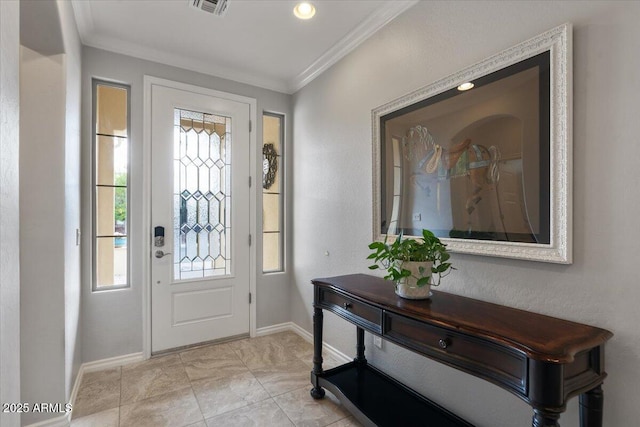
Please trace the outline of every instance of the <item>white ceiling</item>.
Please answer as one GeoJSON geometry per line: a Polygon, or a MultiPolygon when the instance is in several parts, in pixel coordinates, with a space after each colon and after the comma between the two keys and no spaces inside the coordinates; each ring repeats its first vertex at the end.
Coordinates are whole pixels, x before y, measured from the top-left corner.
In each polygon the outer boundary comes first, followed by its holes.
{"type": "Polygon", "coordinates": [[[317,12],[313,19],[306,21],[295,18],[292,11],[296,1],[248,0],[229,0],[226,14],[221,17],[190,7],[187,0],[71,0],[82,42],[86,45],[197,71],[287,93],[293,93],[305,85],[417,1],[325,0],[313,0],[317,12]]]}

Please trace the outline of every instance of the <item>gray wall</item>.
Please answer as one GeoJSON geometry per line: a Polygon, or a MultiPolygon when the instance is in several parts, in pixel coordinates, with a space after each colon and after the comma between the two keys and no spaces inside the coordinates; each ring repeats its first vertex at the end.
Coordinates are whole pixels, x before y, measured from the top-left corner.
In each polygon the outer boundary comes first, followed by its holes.
{"type": "Polygon", "coordinates": [[[81,76],[81,55],[82,47],[79,37],[71,4],[67,1],[58,1],[65,56],[65,139],[64,162],[65,166],[64,189],[65,198],[64,209],[64,255],[65,261],[64,276],[65,346],[65,395],[69,398],[82,360],[80,338],[80,304],[81,300],[80,273],[80,247],[76,237],[76,230],[80,229],[80,128],[81,76]]]}
{"type": "MultiPolygon", "coordinates": [[[[263,110],[285,114],[287,122],[286,139],[290,141],[290,112],[291,96],[284,94],[169,66],[84,46],[83,50],[82,91],[83,113],[82,119],[83,211],[83,236],[82,275],[83,361],[87,362],[142,351],[142,286],[141,255],[143,240],[149,231],[142,230],[142,199],[149,196],[142,193],[143,83],[143,75],[149,75],[241,95],[257,99],[258,120],[255,127],[259,144],[262,137],[262,125],[261,114],[263,110]],[[130,218],[131,288],[117,291],[91,292],[91,221],[91,181],[90,177],[91,151],[91,78],[98,78],[131,85],[131,167],[130,218]]],[[[258,273],[257,284],[257,328],[289,321],[289,278],[287,274],[264,275],[258,273]]],[[[262,223],[260,203],[258,204],[258,232],[262,223]]],[[[261,176],[261,161],[255,173],[256,178],[261,176]]],[[[258,260],[259,272],[262,255],[258,250],[258,260]]],[[[261,143],[256,154],[261,159],[261,143]]],[[[260,234],[255,244],[261,247],[260,234]]],[[[260,202],[260,195],[255,202],[260,202]]]]}
{"type": "MultiPolygon", "coordinates": [[[[63,403],[68,401],[81,361],[79,338],[80,290],[79,248],[76,243],[75,231],[79,226],[79,160],[80,44],[71,7],[68,2],[21,2],[20,114],[22,118],[20,130],[20,169],[21,345],[21,401],[63,403]]],[[[42,413],[25,413],[21,418],[24,425],[61,415],[42,413]]]]}
{"type": "MultiPolygon", "coordinates": [[[[640,242],[637,238],[638,180],[636,171],[640,154],[637,126],[640,56],[640,29],[637,24],[640,2],[419,2],[294,96],[294,276],[292,282],[292,321],[311,331],[312,278],[366,271],[367,244],[371,241],[371,110],[376,107],[567,21],[574,23],[574,264],[567,266],[456,254],[452,258],[457,270],[444,281],[441,290],[607,328],[616,334],[607,345],[607,369],[609,376],[605,383],[605,426],[636,426],[639,411],[634,397],[640,378],[639,292],[636,270],[640,242]]],[[[516,397],[492,385],[385,343],[383,350],[375,348],[368,337],[367,357],[375,364],[479,426],[525,426],[531,423],[531,410],[516,397]]],[[[354,354],[355,329],[333,315],[326,315],[325,340],[348,354],[354,354]]],[[[572,400],[560,422],[566,426],[577,425],[577,399],[572,400]]]]}
{"type": "MultiPolygon", "coordinates": [[[[15,2],[0,2],[0,154],[0,221],[0,402],[20,402],[20,315],[19,212],[19,192],[15,190],[19,187],[19,4],[15,2]]],[[[0,425],[7,427],[16,427],[20,425],[20,414],[0,412],[0,425]]]]}
{"type": "MultiPolygon", "coordinates": [[[[64,389],[64,269],[65,265],[63,240],[64,234],[64,85],[63,54],[45,56],[24,46],[21,48],[20,87],[20,113],[22,118],[20,132],[20,183],[21,332],[21,368],[22,402],[61,402],[65,400],[64,389]]],[[[46,414],[29,414],[23,414],[23,423],[27,424],[47,418],[46,414]]]]}

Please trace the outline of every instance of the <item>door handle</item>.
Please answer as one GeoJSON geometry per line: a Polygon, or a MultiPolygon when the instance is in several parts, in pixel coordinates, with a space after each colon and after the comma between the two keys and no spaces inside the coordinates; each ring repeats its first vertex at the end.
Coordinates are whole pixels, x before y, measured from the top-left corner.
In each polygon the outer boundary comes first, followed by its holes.
{"type": "Polygon", "coordinates": [[[165,256],[172,254],[170,253],[165,253],[161,250],[157,250],[155,253],[155,257],[159,259],[164,257],[165,256]]]}

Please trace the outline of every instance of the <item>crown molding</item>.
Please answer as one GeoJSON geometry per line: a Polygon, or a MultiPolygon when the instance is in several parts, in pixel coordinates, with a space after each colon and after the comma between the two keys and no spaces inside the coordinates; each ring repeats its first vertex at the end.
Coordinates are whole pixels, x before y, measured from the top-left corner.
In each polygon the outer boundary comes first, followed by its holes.
{"type": "Polygon", "coordinates": [[[82,0],[70,0],[75,18],[78,31],[82,44],[86,44],[86,36],[94,32],[95,27],[91,9],[91,2],[82,0]]]}
{"type": "Polygon", "coordinates": [[[91,2],[83,0],[71,0],[82,44],[88,46],[185,69],[267,89],[288,94],[295,93],[349,53],[396,17],[417,3],[417,0],[403,1],[389,0],[379,9],[362,22],[331,48],[322,55],[303,71],[292,79],[284,79],[271,78],[229,67],[224,67],[193,58],[163,51],[112,37],[96,34],[91,8],[91,2]]]}
{"type": "Polygon", "coordinates": [[[284,80],[275,79],[253,74],[242,70],[218,66],[204,61],[176,54],[166,52],[149,47],[115,38],[96,34],[91,8],[91,2],[84,0],[71,0],[81,40],[83,45],[130,56],[137,58],[172,66],[247,84],[279,92],[288,93],[290,85],[284,80]]]}
{"type": "Polygon", "coordinates": [[[253,74],[242,70],[216,65],[206,61],[202,61],[194,58],[166,52],[153,48],[106,36],[92,36],[86,37],[85,45],[96,48],[130,56],[137,58],[185,69],[209,75],[284,93],[289,93],[289,86],[285,80],[275,79],[253,74]]]}
{"type": "Polygon", "coordinates": [[[418,0],[402,1],[392,1],[386,1],[386,4],[362,22],[342,39],[322,55],[307,68],[291,80],[289,93],[294,93],[301,89],[353,50],[379,30],[399,15],[419,2],[418,0]]]}

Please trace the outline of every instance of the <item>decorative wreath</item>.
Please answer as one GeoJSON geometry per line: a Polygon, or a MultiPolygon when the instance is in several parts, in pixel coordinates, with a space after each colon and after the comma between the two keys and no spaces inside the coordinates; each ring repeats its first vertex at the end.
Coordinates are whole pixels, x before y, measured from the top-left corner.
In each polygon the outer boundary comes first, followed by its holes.
{"type": "Polygon", "coordinates": [[[275,180],[277,169],[277,157],[278,155],[272,143],[268,143],[263,146],[263,188],[268,189],[272,186],[275,180]]]}

